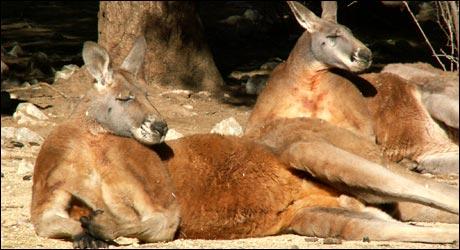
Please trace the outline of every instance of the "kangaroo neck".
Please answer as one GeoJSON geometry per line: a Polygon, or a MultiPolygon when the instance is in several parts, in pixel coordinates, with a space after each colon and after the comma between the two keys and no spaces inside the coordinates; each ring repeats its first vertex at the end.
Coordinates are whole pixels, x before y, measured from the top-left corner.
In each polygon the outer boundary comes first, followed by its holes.
{"type": "Polygon", "coordinates": [[[290,74],[301,74],[305,76],[313,76],[318,73],[326,71],[328,68],[325,64],[317,60],[311,48],[311,36],[308,32],[304,32],[298,40],[286,61],[286,64],[290,74]]]}

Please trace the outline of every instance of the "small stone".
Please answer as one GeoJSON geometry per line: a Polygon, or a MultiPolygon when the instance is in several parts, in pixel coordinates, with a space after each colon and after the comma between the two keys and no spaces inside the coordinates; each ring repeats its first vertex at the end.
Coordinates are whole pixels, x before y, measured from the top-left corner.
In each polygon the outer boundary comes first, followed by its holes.
{"type": "Polygon", "coordinates": [[[364,236],[366,237],[363,237],[362,241],[363,239],[363,242],[365,242],[369,243],[370,241],[369,237],[368,236],[364,236]]]}
{"type": "Polygon", "coordinates": [[[218,123],[211,129],[211,133],[215,133],[223,135],[243,136],[243,129],[239,123],[238,123],[234,117],[230,117],[230,118],[225,119],[218,123]]]}
{"type": "Polygon", "coordinates": [[[20,142],[16,141],[13,141],[12,144],[14,147],[24,147],[24,144],[20,142]]]}
{"type": "Polygon", "coordinates": [[[167,133],[164,140],[166,141],[173,140],[183,137],[183,135],[175,130],[173,129],[168,129],[167,133]]]}
{"type": "Polygon", "coordinates": [[[193,106],[188,104],[183,105],[184,108],[191,110],[193,109],[193,106]]]}
{"type": "Polygon", "coordinates": [[[47,123],[44,121],[48,120],[48,117],[39,109],[34,105],[30,103],[20,103],[17,107],[16,111],[13,115],[13,119],[15,119],[19,125],[27,124],[28,125],[35,125],[39,123],[47,123]]]}
{"type": "Polygon", "coordinates": [[[35,145],[39,145],[43,143],[45,139],[35,132],[29,129],[24,127],[21,127],[16,130],[15,137],[16,141],[28,143],[35,143],[35,145]]]}
{"type": "Polygon", "coordinates": [[[211,93],[207,91],[200,91],[195,95],[205,97],[210,97],[211,95],[211,93]]]}
{"type": "Polygon", "coordinates": [[[2,140],[4,139],[7,141],[11,141],[14,146],[18,147],[22,147],[26,144],[35,145],[40,145],[44,142],[44,138],[42,137],[37,133],[27,128],[23,127],[18,128],[10,127],[2,127],[1,130],[1,134],[2,140]]]}
{"type": "Polygon", "coordinates": [[[327,238],[323,239],[323,244],[342,244],[342,240],[338,238],[327,238]]]}
{"type": "Polygon", "coordinates": [[[55,75],[54,81],[56,82],[58,79],[62,79],[66,80],[70,78],[70,76],[72,76],[76,70],[80,69],[79,68],[78,66],[73,64],[68,64],[70,65],[64,65],[61,70],[56,72],[55,75]]]}
{"type": "Polygon", "coordinates": [[[23,175],[23,180],[28,181],[32,179],[32,174],[28,174],[24,176],[23,175]]]}
{"type": "Polygon", "coordinates": [[[30,162],[23,159],[24,160],[19,161],[18,167],[17,174],[21,176],[27,175],[31,175],[33,171],[33,164],[30,162]]]}
{"type": "Polygon", "coordinates": [[[15,134],[16,128],[12,127],[1,127],[1,138],[5,140],[10,140],[14,138],[15,136],[15,134]]]}
{"type": "Polygon", "coordinates": [[[191,96],[192,92],[193,91],[180,89],[176,89],[174,90],[166,91],[160,94],[160,96],[169,97],[176,95],[174,96],[180,96],[185,98],[189,98],[191,96]]]}
{"type": "Polygon", "coordinates": [[[305,240],[307,242],[317,242],[319,239],[316,237],[305,237],[304,241],[305,240]]]}
{"type": "Polygon", "coordinates": [[[3,172],[2,174],[1,172],[1,178],[5,177],[4,176],[3,172]]]}

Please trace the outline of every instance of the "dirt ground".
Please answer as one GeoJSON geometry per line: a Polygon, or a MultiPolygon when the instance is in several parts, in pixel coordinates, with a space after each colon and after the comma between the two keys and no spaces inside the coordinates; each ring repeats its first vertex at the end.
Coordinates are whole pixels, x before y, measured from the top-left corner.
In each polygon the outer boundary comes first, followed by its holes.
{"type": "MultiPolygon", "coordinates": [[[[30,176],[25,175],[18,172],[18,164],[19,160],[29,161],[33,164],[38,153],[40,146],[19,146],[3,141],[1,151],[1,248],[71,248],[73,243],[60,240],[47,239],[36,236],[29,217],[32,182],[30,176]]],[[[167,121],[171,128],[185,135],[209,132],[215,124],[226,118],[233,117],[244,127],[252,107],[225,104],[202,93],[175,93],[168,87],[152,86],[149,91],[155,96],[154,103],[167,121]]],[[[280,235],[270,237],[235,240],[177,240],[170,242],[150,244],[140,244],[135,240],[123,238],[117,241],[122,245],[114,248],[456,248],[459,244],[422,244],[416,243],[344,241],[337,244],[329,244],[322,239],[313,238],[294,235],[280,235]]],[[[1,116],[1,127],[26,127],[39,134],[45,138],[54,126],[67,119],[73,109],[89,85],[88,75],[84,71],[80,71],[69,81],[59,81],[50,88],[45,85],[32,85],[37,87],[18,88],[8,91],[21,99],[33,103],[41,109],[49,118],[48,123],[18,125],[17,121],[11,116],[1,116]]],[[[454,183],[458,182],[458,176],[446,180],[454,183]]],[[[445,224],[438,224],[442,226],[450,226],[445,224]]]]}

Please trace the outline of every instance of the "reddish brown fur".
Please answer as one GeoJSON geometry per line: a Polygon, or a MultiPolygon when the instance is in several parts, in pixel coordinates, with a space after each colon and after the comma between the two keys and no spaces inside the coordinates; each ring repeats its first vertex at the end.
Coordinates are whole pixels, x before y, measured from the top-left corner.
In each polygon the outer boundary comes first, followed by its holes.
{"type": "MultiPolygon", "coordinates": [[[[178,193],[178,200],[181,205],[181,222],[179,238],[227,239],[271,235],[278,233],[290,223],[293,203],[301,199],[307,201],[311,198],[320,200],[338,196],[335,192],[318,184],[310,182],[302,178],[303,174],[295,173],[264,148],[251,141],[234,137],[224,137],[217,135],[195,135],[167,143],[174,152],[174,157],[168,160],[168,168],[178,193]]],[[[329,206],[338,206],[333,200],[329,206]]],[[[319,203],[313,200],[311,204],[318,205],[319,203]]],[[[324,206],[328,202],[322,202],[324,206]]]]}
{"type": "MultiPolygon", "coordinates": [[[[319,118],[330,122],[341,127],[372,137],[372,121],[364,99],[361,94],[353,85],[334,73],[326,71],[321,71],[316,73],[300,70],[299,65],[289,60],[279,66],[274,70],[269,79],[266,87],[259,96],[256,104],[250,116],[246,130],[249,135],[252,129],[254,129],[263,124],[279,118],[306,117],[319,118]],[[315,87],[312,86],[312,80],[314,74],[315,76],[315,87]],[[293,91],[293,89],[298,89],[298,91],[293,91]]],[[[291,57],[295,58],[297,55],[292,52],[291,57]]]]}
{"type": "MultiPolygon", "coordinates": [[[[129,138],[119,137],[105,133],[101,134],[94,134],[90,132],[93,124],[81,120],[77,118],[62,124],[48,136],[37,158],[34,171],[31,213],[31,219],[39,234],[51,237],[59,237],[59,234],[47,235],[48,229],[42,228],[46,223],[43,219],[48,210],[54,207],[61,208],[61,212],[68,211],[70,219],[77,219],[89,213],[88,209],[94,210],[101,209],[107,213],[111,211],[126,220],[138,223],[138,215],[146,216],[155,211],[166,213],[172,221],[177,220],[177,206],[174,199],[172,186],[169,177],[160,160],[155,154],[151,154],[147,147],[129,138]],[[55,201],[56,192],[63,192],[69,195],[67,199],[55,201]],[[156,169],[149,167],[156,164],[156,169]],[[108,201],[106,195],[111,197],[108,201]],[[103,185],[106,189],[100,189],[103,185]]],[[[65,237],[74,236],[84,231],[80,229],[65,237]]],[[[119,234],[114,230],[112,237],[119,234]]]]}
{"type": "MultiPolygon", "coordinates": [[[[177,234],[178,238],[195,239],[231,239],[264,236],[290,232],[311,236],[328,237],[340,237],[346,239],[360,239],[366,235],[374,239],[390,239],[408,241],[448,241],[455,237],[455,232],[446,231],[438,232],[433,228],[419,228],[398,223],[389,219],[373,208],[367,208],[357,200],[343,195],[330,188],[315,182],[309,176],[282,162],[278,157],[265,147],[249,139],[209,134],[187,136],[154,148],[164,160],[173,182],[181,213],[181,221],[177,234]],[[382,231],[387,232],[386,227],[390,227],[393,236],[382,235],[382,231]],[[414,232],[399,231],[406,227],[414,232]],[[374,222],[383,227],[374,227],[374,222]],[[356,227],[363,228],[355,231],[356,227]]],[[[141,150],[122,156],[129,161],[133,157],[145,160],[156,153],[141,150]]],[[[161,163],[153,161],[149,166],[138,164],[154,172],[164,167],[161,163]]],[[[289,125],[291,120],[270,125],[272,130],[283,129],[283,125],[289,125]]],[[[121,137],[112,137],[121,142],[112,142],[111,146],[127,142],[121,137]]],[[[164,198],[160,196],[154,201],[162,203],[164,198]]],[[[331,134],[338,133],[333,128],[329,128],[331,134]]],[[[167,182],[162,187],[156,186],[160,189],[167,188],[167,182]]],[[[293,125],[303,127],[301,123],[293,125]]]]}
{"type": "Polygon", "coordinates": [[[434,121],[423,106],[419,98],[417,98],[417,90],[415,85],[393,74],[388,73],[372,74],[365,74],[361,76],[371,83],[377,90],[377,94],[373,97],[367,98],[368,106],[370,110],[375,124],[374,129],[378,143],[382,145],[386,153],[391,160],[395,161],[399,161],[405,158],[416,160],[423,155],[436,152],[441,152],[458,151],[458,146],[449,139],[447,132],[434,121]]]}
{"type": "MultiPolygon", "coordinates": [[[[298,22],[305,27],[305,23],[320,26],[310,30],[307,29],[297,42],[286,62],[277,66],[271,74],[266,87],[259,96],[249,119],[245,133],[249,135],[258,127],[280,118],[291,118],[300,117],[319,118],[339,127],[347,129],[375,141],[381,145],[391,160],[398,162],[404,159],[416,165],[424,167],[434,166],[432,170],[445,173],[450,171],[458,172],[458,160],[453,159],[458,155],[458,143],[453,142],[445,128],[435,122],[421,102],[419,94],[415,86],[399,77],[388,73],[362,75],[377,89],[377,95],[365,98],[355,85],[354,81],[330,70],[341,65],[331,65],[317,58],[320,53],[318,48],[313,48],[316,34],[323,32],[330,26],[331,22],[322,22],[310,17],[308,9],[302,11],[299,5],[297,10],[293,9],[296,16],[306,15],[298,22]]],[[[338,45],[327,52],[333,54],[342,55],[338,45]]],[[[349,47],[357,46],[361,51],[365,48],[358,46],[356,42],[345,41],[349,47]]],[[[348,58],[355,55],[351,54],[340,58],[348,58]]],[[[341,29],[337,23],[336,29],[341,29]]]]}

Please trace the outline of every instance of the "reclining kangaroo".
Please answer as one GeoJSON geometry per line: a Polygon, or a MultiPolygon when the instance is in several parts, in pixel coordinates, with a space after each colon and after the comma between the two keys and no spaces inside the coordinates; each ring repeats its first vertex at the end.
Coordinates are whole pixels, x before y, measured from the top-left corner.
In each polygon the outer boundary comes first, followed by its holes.
{"type": "MultiPolygon", "coordinates": [[[[175,235],[180,238],[229,239],[264,236],[285,233],[295,233],[308,236],[329,237],[339,237],[351,240],[360,240],[366,236],[373,240],[384,240],[426,242],[451,242],[458,239],[458,226],[447,228],[413,226],[398,222],[377,208],[367,207],[360,201],[319,183],[294,165],[287,164],[268,148],[250,139],[210,134],[188,136],[177,140],[148,147],[144,144],[159,143],[167,127],[157,114],[153,115],[143,93],[139,88],[142,81],[134,77],[142,58],[141,53],[145,48],[145,40],[139,39],[120,70],[110,69],[107,52],[95,43],[86,43],[83,50],[84,62],[97,81],[92,99],[80,111],[76,118],[57,127],[46,140],[37,158],[33,180],[32,221],[38,234],[47,237],[73,239],[75,248],[103,247],[119,236],[136,237],[145,242],[153,242],[173,239],[175,235]],[[113,115],[116,106],[128,109],[123,118],[113,115]],[[144,133],[131,133],[127,131],[137,131],[140,127],[144,133]],[[148,124],[162,124],[153,128],[148,124]],[[127,95],[118,94],[132,92],[127,95]]],[[[405,199],[435,206],[458,213],[458,203],[453,203],[448,194],[433,191],[427,195],[402,189],[409,194],[405,199]]],[[[327,130],[326,136],[347,132],[351,141],[355,135],[315,119],[319,132],[327,130]]],[[[283,133],[284,128],[294,129],[296,119],[271,125],[273,138],[279,137],[276,131],[283,133]]],[[[412,183],[405,189],[416,189],[417,183],[412,183]]],[[[357,191],[365,192],[366,188],[357,187],[357,191]]],[[[445,188],[436,185],[433,190],[445,188]]],[[[379,173],[375,173],[374,179],[379,177],[379,173]]],[[[306,122],[300,121],[302,127],[306,122]]]]}
{"type": "Polygon", "coordinates": [[[173,195],[173,190],[169,176],[164,168],[153,169],[150,165],[161,164],[161,160],[142,144],[149,145],[162,142],[168,127],[147,97],[145,91],[145,82],[136,75],[143,62],[146,46],[145,38],[139,38],[119,69],[111,69],[108,53],[94,42],[85,42],[83,50],[83,58],[87,69],[96,80],[94,87],[87,93],[85,101],[81,103],[74,117],[58,126],[49,136],[43,145],[36,161],[33,179],[33,191],[31,209],[31,220],[38,235],[55,238],[72,238],[77,246],[97,247],[106,245],[101,241],[92,241],[78,220],[79,216],[86,214],[84,208],[95,208],[103,210],[109,224],[116,222],[116,227],[125,235],[131,235],[147,241],[166,240],[172,239],[179,221],[179,209],[173,195]],[[82,209],[69,212],[73,205],[83,205],[82,209]]]}
{"type": "MultiPolygon", "coordinates": [[[[355,140],[356,145],[374,143],[377,134],[377,142],[384,143],[383,149],[397,151],[404,156],[416,161],[423,157],[432,159],[441,157],[452,159],[452,155],[458,154],[458,146],[450,141],[443,130],[435,124],[427,112],[421,106],[413,90],[404,80],[389,74],[370,74],[366,76],[378,90],[378,94],[368,101],[353,83],[329,69],[338,68],[356,72],[366,69],[371,63],[371,51],[352,35],[348,28],[336,22],[336,2],[324,1],[322,5],[323,9],[322,19],[298,2],[288,2],[297,20],[306,30],[300,38],[286,61],[275,68],[270,77],[265,88],[259,96],[247,124],[246,135],[253,139],[268,143],[264,136],[270,137],[273,131],[263,129],[268,123],[275,123],[277,119],[309,118],[318,118],[336,126],[355,133],[360,139],[355,140]]],[[[410,187],[409,183],[402,181],[407,176],[423,180],[403,171],[394,172],[399,166],[394,164],[384,163],[383,156],[376,158],[369,155],[370,151],[349,150],[335,141],[343,141],[339,133],[338,138],[324,139],[320,141],[292,141],[291,158],[287,158],[288,163],[297,164],[297,168],[305,168],[321,181],[331,184],[343,192],[360,187],[380,195],[386,192],[391,192],[396,195],[403,195],[402,187],[410,187]],[[378,182],[371,182],[378,172],[382,173],[378,182]]],[[[419,220],[439,220],[439,216],[425,217],[434,211],[426,212],[424,207],[413,208],[413,204],[399,203],[400,209],[406,206],[407,214],[402,213],[400,219],[414,219],[417,213],[425,218],[419,220]]],[[[277,133],[282,137],[276,139],[279,145],[287,147],[291,135],[303,138],[298,129],[290,131],[285,130],[285,134],[277,133]],[[282,144],[283,136],[286,142],[282,144]]],[[[376,202],[360,194],[359,198],[371,203],[376,202]]],[[[372,154],[380,154],[380,149],[373,145],[372,154]]],[[[451,202],[458,202],[458,193],[450,198],[451,202]]],[[[311,125],[305,123],[305,128],[316,129],[311,125]]],[[[317,123],[308,119],[302,119],[307,123],[317,123]]],[[[457,215],[449,221],[458,221],[457,215]]]]}
{"type": "Polygon", "coordinates": [[[432,172],[458,172],[459,158],[458,137],[453,142],[442,127],[430,116],[439,117],[451,124],[455,117],[458,125],[458,105],[453,105],[434,93],[423,94],[416,86],[395,75],[385,73],[377,74],[365,74],[352,82],[329,69],[337,68],[357,72],[365,69],[371,65],[371,51],[352,35],[349,29],[337,23],[336,17],[337,7],[335,2],[324,2],[322,18],[318,18],[315,14],[299,3],[289,3],[297,20],[306,30],[297,43],[286,62],[273,71],[265,89],[259,97],[252,113],[247,127],[248,131],[266,121],[282,117],[311,117],[320,118],[339,126],[362,134],[371,138],[376,137],[378,143],[382,145],[387,156],[394,161],[409,160],[432,172]],[[367,80],[369,97],[365,98],[354,85],[364,85],[367,80]],[[433,108],[433,100],[437,103],[445,103],[444,107],[439,105],[433,108]]]}

